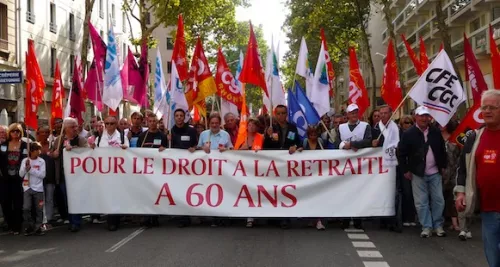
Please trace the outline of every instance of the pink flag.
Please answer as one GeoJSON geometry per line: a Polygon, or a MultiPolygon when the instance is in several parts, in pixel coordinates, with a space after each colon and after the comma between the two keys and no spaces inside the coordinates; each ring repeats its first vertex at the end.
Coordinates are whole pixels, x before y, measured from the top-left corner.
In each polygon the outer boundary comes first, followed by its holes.
{"type": "Polygon", "coordinates": [[[88,99],[93,102],[96,107],[101,112],[103,107],[102,100],[102,92],[104,84],[103,83],[103,74],[101,71],[100,76],[98,70],[96,66],[96,59],[95,57],[88,71],[87,76],[84,87],[85,87],[88,99]],[[98,82],[98,77],[101,79],[98,82]]]}
{"type": "Polygon", "coordinates": [[[147,83],[149,79],[149,68],[147,56],[148,49],[147,42],[143,42],[141,49],[141,55],[138,68],[138,70],[141,80],[135,79],[130,79],[130,73],[135,73],[129,70],[129,85],[135,85],[135,89],[134,92],[133,97],[142,107],[146,108],[148,107],[147,88],[147,83]]]}
{"type": "Polygon", "coordinates": [[[77,119],[80,124],[84,122],[83,117],[84,112],[85,114],[85,106],[84,99],[82,94],[83,92],[83,88],[81,88],[81,74],[82,76],[81,69],[82,69],[80,64],[78,58],[75,58],[74,67],[75,65],[72,80],[72,86],[70,92],[70,94],[65,112],[65,117],[72,117],[77,119]]]}
{"type": "Polygon", "coordinates": [[[129,49],[127,57],[124,61],[123,64],[122,68],[120,72],[121,79],[123,92],[123,99],[126,100],[131,101],[132,97],[129,94],[129,62],[128,58],[130,54],[130,49],[129,49]]]}
{"type": "Polygon", "coordinates": [[[99,34],[93,25],[89,21],[89,32],[93,50],[94,54],[94,59],[92,64],[89,69],[87,76],[87,79],[85,83],[85,88],[87,92],[88,99],[92,101],[99,111],[102,111],[102,103],[101,99],[104,82],[104,66],[106,58],[106,53],[107,47],[99,34]]]}

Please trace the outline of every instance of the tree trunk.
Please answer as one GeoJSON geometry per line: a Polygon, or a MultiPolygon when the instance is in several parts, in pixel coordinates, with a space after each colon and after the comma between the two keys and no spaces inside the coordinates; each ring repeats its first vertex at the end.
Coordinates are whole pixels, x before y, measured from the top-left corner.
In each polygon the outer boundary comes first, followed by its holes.
{"type": "Polygon", "coordinates": [[[83,73],[84,78],[86,76],[87,58],[88,51],[89,33],[89,23],[91,18],[93,6],[94,6],[95,0],[85,0],[85,15],[83,23],[83,32],[81,48],[81,61],[83,73]]]}
{"type": "Polygon", "coordinates": [[[449,34],[449,30],[448,26],[445,21],[446,19],[446,15],[442,10],[442,5],[441,1],[443,0],[440,0],[436,1],[436,16],[437,26],[443,42],[444,48],[451,60],[453,66],[458,77],[460,84],[464,85],[459,69],[456,63],[455,56],[452,50],[450,37],[449,34]]]}
{"type": "MultiPolygon", "coordinates": [[[[365,18],[363,17],[361,9],[362,9],[361,5],[360,0],[355,0],[358,18],[361,29],[362,27],[361,35],[363,44],[365,47],[367,63],[370,70],[371,76],[372,77],[371,82],[372,89],[371,94],[371,101],[372,111],[376,106],[376,74],[371,54],[371,50],[369,42],[369,37],[366,28],[365,18]]],[[[369,19],[370,14],[368,14],[369,19]]]]}

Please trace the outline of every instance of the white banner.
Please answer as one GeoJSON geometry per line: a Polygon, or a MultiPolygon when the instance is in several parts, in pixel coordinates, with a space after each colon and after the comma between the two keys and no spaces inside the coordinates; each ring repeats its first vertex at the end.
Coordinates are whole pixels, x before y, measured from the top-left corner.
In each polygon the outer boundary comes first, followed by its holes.
{"type": "Polygon", "coordinates": [[[79,214],[97,213],[102,214],[152,214],[235,217],[353,217],[390,216],[394,215],[396,179],[395,167],[387,168],[382,165],[382,149],[363,149],[356,152],[336,150],[306,151],[289,155],[288,151],[228,151],[221,153],[215,150],[208,154],[202,151],[191,153],[186,150],[169,149],[159,153],[157,149],[140,149],[96,148],[95,150],[87,149],[76,149],[70,152],[64,151],[64,166],[70,213],[79,214]]]}

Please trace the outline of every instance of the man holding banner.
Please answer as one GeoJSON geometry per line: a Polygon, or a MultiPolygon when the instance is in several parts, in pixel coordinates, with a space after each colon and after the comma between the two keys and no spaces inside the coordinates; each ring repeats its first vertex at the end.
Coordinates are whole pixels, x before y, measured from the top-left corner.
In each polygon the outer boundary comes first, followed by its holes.
{"type": "MultiPolygon", "coordinates": [[[[364,148],[371,147],[372,136],[371,133],[371,128],[369,124],[365,122],[359,120],[359,106],[353,103],[348,106],[346,110],[348,119],[348,122],[340,125],[338,131],[337,135],[337,139],[334,144],[334,149],[340,149],[357,151],[359,149],[364,148]]],[[[356,229],[362,229],[362,219],[358,218],[359,219],[353,219],[353,224],[356,229]]],[[[342,222],[342,229],[348,229],[351,219],[344,219],[342,222]]]]}

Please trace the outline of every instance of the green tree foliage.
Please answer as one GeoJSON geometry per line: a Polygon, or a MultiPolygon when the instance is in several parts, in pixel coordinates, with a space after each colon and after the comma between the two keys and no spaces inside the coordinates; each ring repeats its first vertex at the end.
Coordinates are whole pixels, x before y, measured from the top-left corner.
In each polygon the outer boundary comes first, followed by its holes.
{"type": "MultiPolygon", "coordinates": [[[[294,75],[297,58],[300,46],[301,38],[305,37],[308,46],[310,63],[314,71],[315,64],[319,51],[321,42],[320,35],[320,28],[324,29],[331,59],[333,61],[336,74],[339,75],[342,69],[343,61],[347,57],[349,45],[358,45],[352,40],[359,40],[362,29],[359,23],[359,18],[355,3],[351,0],[287,0],[286,5],[290,8],[290,12],[287,16],[283,27],[286,33],[290,50],[285,54],[283,70],[285,77],[287,87],[291,86],[294,75]]],[[[362,12],[370,12],[365,7],[362,12]]]]}

